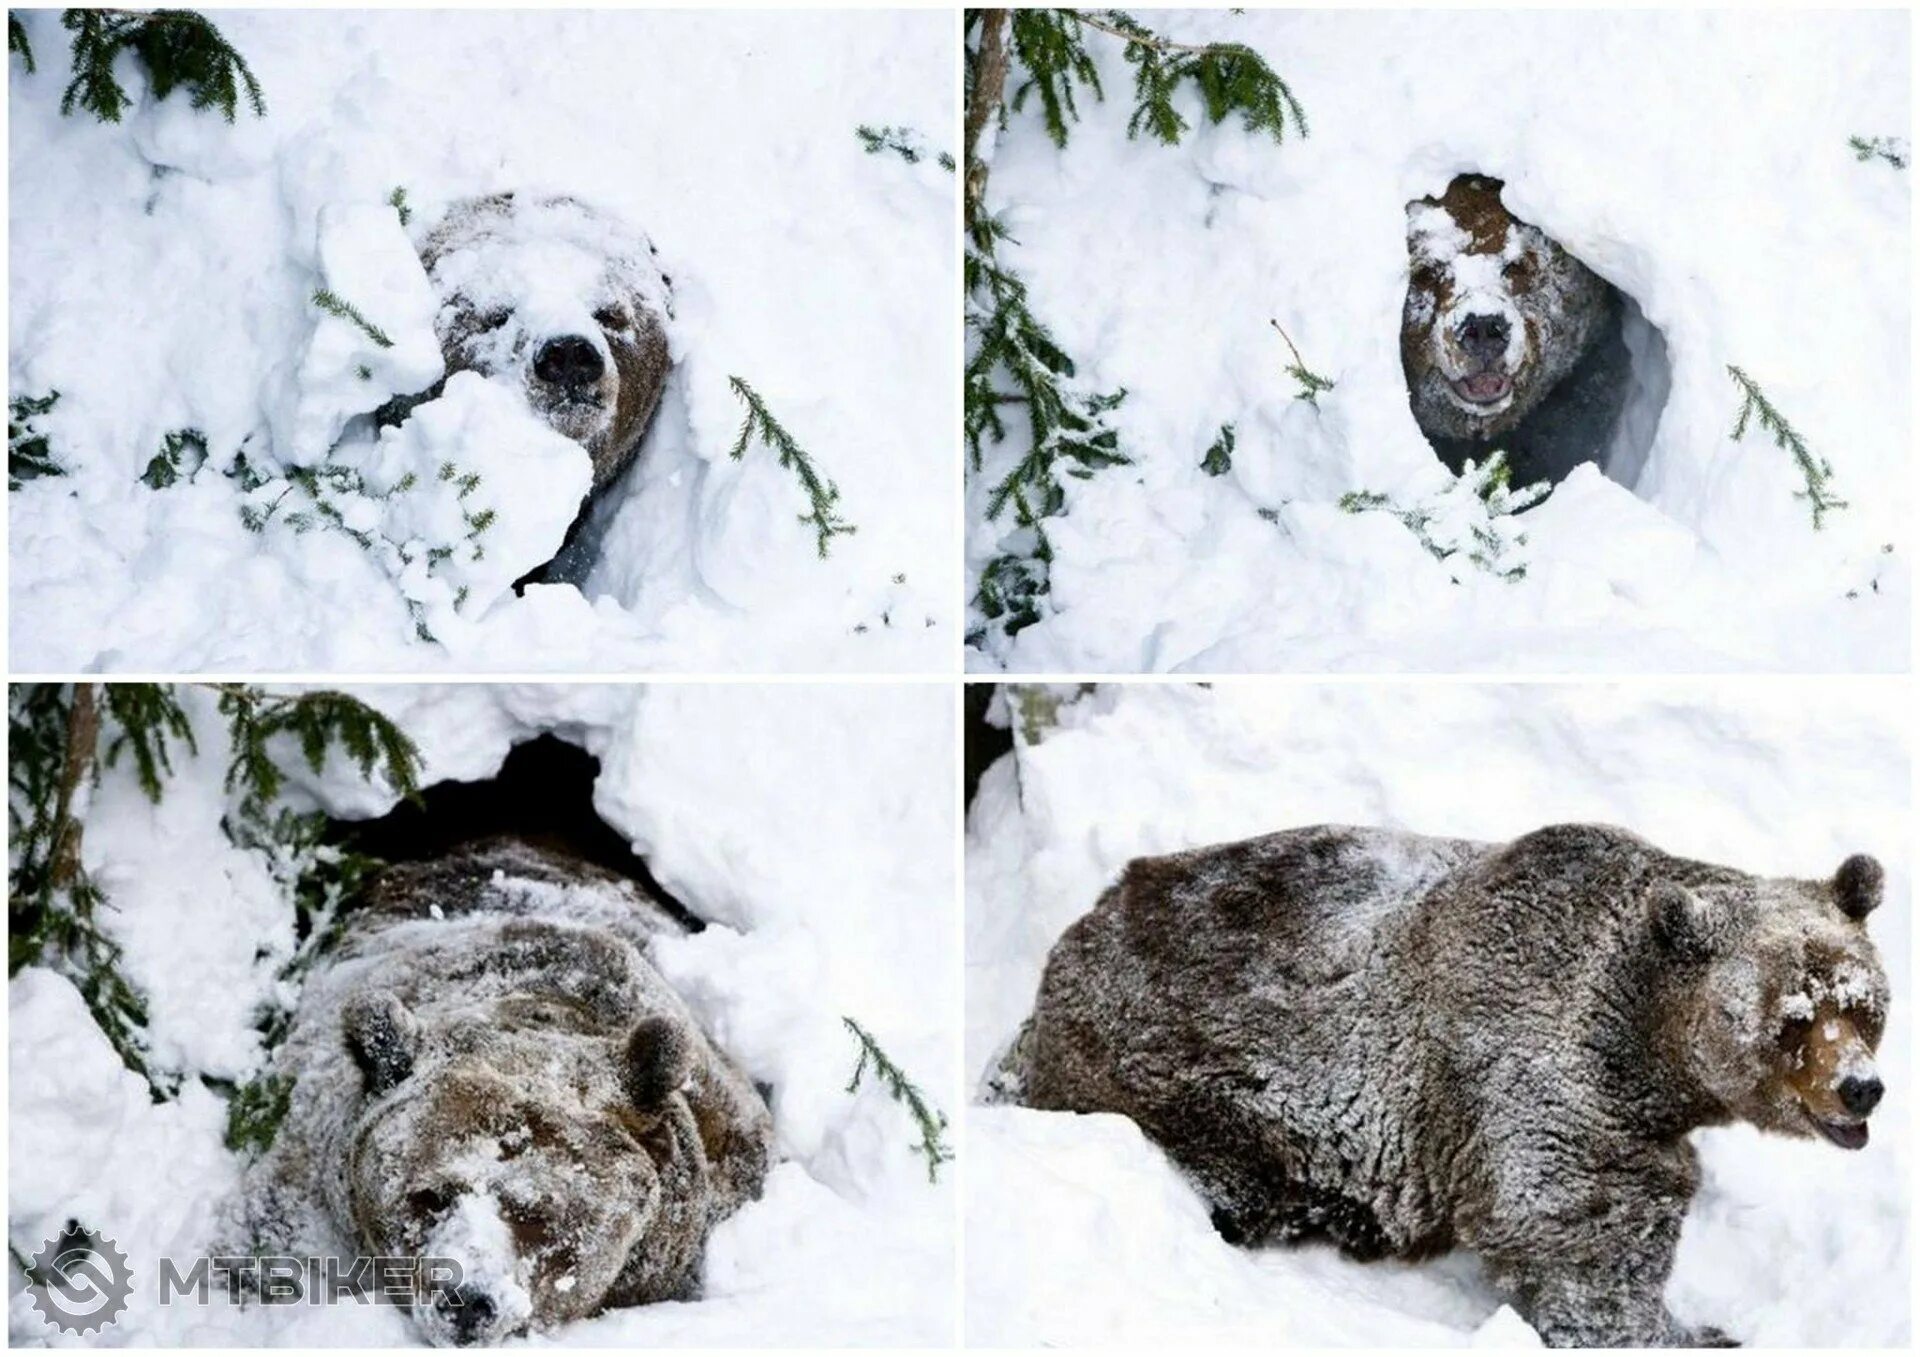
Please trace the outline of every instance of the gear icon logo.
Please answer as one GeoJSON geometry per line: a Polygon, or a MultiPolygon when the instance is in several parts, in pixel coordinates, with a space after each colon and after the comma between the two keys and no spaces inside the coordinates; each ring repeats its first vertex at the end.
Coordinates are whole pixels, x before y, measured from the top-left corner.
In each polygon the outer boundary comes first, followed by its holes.
{"type": "Polygon", "coordinates": [[[124,1310],[132,1290],[132,1274],[125,1256],[113,1240],[72,1224],[33,1257],[29,1275],[32,1304],[45,1322],[73,1334],[96,1332],[115,1322],[124,1310]]]}

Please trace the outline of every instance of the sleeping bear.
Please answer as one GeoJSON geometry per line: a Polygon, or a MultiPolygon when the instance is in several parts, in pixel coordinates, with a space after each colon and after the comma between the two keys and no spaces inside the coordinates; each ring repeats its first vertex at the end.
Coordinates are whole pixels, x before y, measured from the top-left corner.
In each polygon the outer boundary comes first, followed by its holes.
{"type": "MultiPolygon", "coordinates": [[[[461,370],[510,381],[523,393],[531,410],[558,432],[584,446],[592,464],[592,488],[556,557],[519,582],[581,582],[592,562],[593,546],[584,533],[595,507],[632,461],[659,405],[672,364],[667,327],[671,316],[671,281],[661,270],[648,237],[569,196],[523,196],[510,192],[458,201],[423,238],[419,255],[441,305],[434,325],[449,376],[461,370]]],[[[398,423],[415,405],[439,396],[445,380],[428,391],[397,400],[381,412],[381,423],[398,423]]]]}
{"type": "Polygon", "coordinates": [[[1226,1240],[1250,1246],[1324,1237],[1362,1261],[1470,1249],[1549,1345],[1652,1346],[1723,1342],[1718,1330],[1683,1328],[1662,1298],[1699,1170],[1688,1131],[1731,1122],[1861,1150],[1882,1088],[1873,1057],[1888,1018],[1888,982],[1864,922],[1883,894],[1879,863],[1854,855],[1826,880],[1764,878],[1667,854],[1623,829],[1566,824],[1495,844],[1344,827],[1312,827],[1135,862],[1052,949],[1031,1015],[995,1079],[1001,1091],[1037,1109],[1126,1114],[1190,1176],[1226,1240]]]}
{"type": "Polygon", "coordinates": [[[1408,204],[1409,285],[1403,309],[1402,360],[1415,421],[1444,464],[1458,475],[1469,459],[1484,465],[1493,450],[1506,451],[1513,486],[1560,481],[1578,464],[1603,458],[1631,386],[1631,360],[1620,330],[1624,297],[1536,227],[1513,218],[1501,202],[1501,181],[1476,175],[1455,177],[1443,196],[1408,204]]]}
{"type": "Polygon", "coordinates": [[[443,1345],[493,1343],[614,1308],[696,1296],[707,1238],[715,1225],[758,1194],[771,1162],[772,1120],[760,1093],[705,1032],[649,958],[655,940],[684,931],[675,918],[626,879],[520,839],[498,839],[383,871],[306,984],[272,1071],[292,1083],[287,1113],[269,1150],[247,1173],[236,1215],[255,1254],[451,1260],[459,1278],[415,1293],[411,1309],[426,1338],[443,1345]]]}

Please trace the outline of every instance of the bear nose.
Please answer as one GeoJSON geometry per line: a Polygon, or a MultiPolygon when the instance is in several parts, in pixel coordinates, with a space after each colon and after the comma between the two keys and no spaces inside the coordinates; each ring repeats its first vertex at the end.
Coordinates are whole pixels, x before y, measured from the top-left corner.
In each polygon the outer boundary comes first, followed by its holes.
{"type": "Polygon", "coordinates": [[[457,1344],[469,1346],[486,1340],[498,1311],[494,1302],[486,1293],[462,1283],[438,1297],[438,1302],[445,1311],[457,1344]]]}
{"type": "Polygon", "coordinates": [[[1860,1077],[1848,1076],[1839,1083],[1837,1090],[1840,1100],[1849,1113],[1861,1117],[1867,1116],[1877,1105],[1884,1093],[1883,1082],[1876,1076],[1860,1077]]]}
{"type": "Polygon", "coordinates": [[[1471,356],[1484,361],[1490,361],[1505,353],[1510,326],[1505,318],[1497,315],[1470,315],[1459,325],[1458,334],[1462,347],[1471,356]]]}
{"type": "Polygon", "coordinates": [[[588,340],[580,336],[571,335],[553,338],[543,343],[535,354],[534,371],[537,378],[549,384],[571,389],[588,386],[598,381],[604,370],[604,363],[597,348],[588,340]]]}

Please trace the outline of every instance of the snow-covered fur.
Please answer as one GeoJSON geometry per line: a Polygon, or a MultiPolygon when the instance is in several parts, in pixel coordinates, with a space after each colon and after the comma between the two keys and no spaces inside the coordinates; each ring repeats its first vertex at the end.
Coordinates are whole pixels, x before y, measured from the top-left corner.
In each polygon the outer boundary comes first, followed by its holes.
{"type": "Polygon", "coordinates": [[[515,840],[494,840],[384,872],[306,987],[274,1069],[294,1081],[288,1114],[270,1151],[248,1172],[241,1209],[253,1248],[298,1256],[367,1254],[455,1260],[463,1273],[458,1290],[419,1298],[413,1314],[436,1343],[485,1343],[618,1307],[694,1296],[706,1240],[713,1226],[759,1192],[772,1152],[771,1114],[746,1077],[703,1033],[686,1006],[647,959],[654,938],[682,931],[676,920],[629,882],[568,857],[515,840]]]}
{"type": "Polygon", "coordinates": [[[420,254],[441,303],[435,322],[448,373],[464,370],[509,378],[524,393],[531,409],[557,431],[585,446],[593,463],[593,493],[575,525],[585,524],[592,504],[631,462],[658,408],[672,364],[667,328],[671,313],[671,285],[647,236],[570,197],[534,197],[505,193],[460,201],[425,237],[420,254]]]}
{"type": "Polygon", "coordinates": [[[1629,390],[1630,358],[1620,332],[1621,294],[1534,226],[1514,219],[1501,202],[1501,181],[1461,174],[1440,198],[1418,199],[1407,206],[1410,277],[1403,313],[1402,358],[1416,422],[1441,458],[1457,475],[1469,458],[1483,464],[1493,449],[1506,449],[1515,485],[1560,480],[1581,462],[1594,460],[1604,451],[1629,390]]]}
{"type": "Polygon", "coordinates": [[[1666,1310],[1662,1294],[1698,1172],[1689,1130],[1734,1121],[1859,1148],[1880,1089],[1872,1058],[1886,1019],[1888,983],[1863,921],[1880,898],[1881,870],[1871,858],[1851,857],[1830,881],[1763,878],[1671,856],[1621,829],[1573,824],[1491,844],[1369,829],[1315,827],[1135,862],[1052,949],[1033,1014],[1006,1060],[1000,1085],[1034,1108],[1127,1114],[1195,1180],[1225,1238],[1248,1245],[1325,1235],[1361,1259],[1472,1249],[1549,1344],[1645,1346],[1715,1341],[1717,1330],[1687,1331],[1666,1310]]]}

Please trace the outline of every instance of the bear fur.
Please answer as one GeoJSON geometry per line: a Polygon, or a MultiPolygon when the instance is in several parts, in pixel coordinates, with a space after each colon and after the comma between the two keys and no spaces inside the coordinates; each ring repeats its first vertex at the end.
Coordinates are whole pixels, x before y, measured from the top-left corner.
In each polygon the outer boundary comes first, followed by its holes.
{"type": "Polygon", "coordinates": [[[1135,862],[1052,949],[1033,1014],[1000,1070],[1001,1089],[1033,1108],[1128,1115],[1193,1179],[1227,1240],[1252,1245],[1326,1237],[1360,1260],[1473,1250],[1549,1345],[1650,1346],[1719,1342],[1717,1330],[1688,1331],[1667,1312],[1662,1295],[1699,1170],[1688,1132],[1733,1121],[1858,1149],[1881,1088],[1872,1059],[1888,1014],[1888,982],[1863,922],[1882,892],[1879,864],[1856,856],[1827,881],[1762,878],[1669,855],[1620,828],[1566,824],[1497,845],[1362,828],[1312,827],[1135,862]]]}
{"type": "Polygon", "coordinates": [[[1631,360],[1620,330],[1624,297],[1536,227],[1513,218],[1501,201],[1502,182],[1474,174],[1455,177],[1444,195],[1408,204],[1409,285],[1403,310],[1402,357],[1414,419],[1442,461],[1458,475],[1469,459],[1483,465],[1494,450],[1506,450],[1513,485],[1556,483],[1580,464],[1604,454],[1631,386],[1631,360]]]}
{"type": "MultiPolygon", "coordinates": [[[[519,195],[509,192],[457,201],[423,239],[419,254],[441,304],[435,323],[448,374],[464,370],[510,381],[523,392],[531,410],[558,432],[584,446],[592,462],[592,489],[555,560],[521,582],[580,582],[592,560],[582,532],[597,504],[633,460],[658,409],[670,371],[671,281],[658,265],[656,251],[646,236],[571,197],[519,195]]],[[[398,420],[415,404],[438,395],[441,385],[388,407],[382,419],[398,420]]]]}
{"type": "Polygon", "coordinates": [[[772,1120],[760,1093],[712,1041],[648,958],[655,940],[684,932],[674,917],[626,880],[559,853],[505,838],[459,848],[438,859],[390,867],[378,877],[306,985],[272,1069],[292,1082],[287,1114],[269,1151],[247,1172],[240,1209],[255,1253],[450,1259],[461,1266],[459,1286],[416,1293],[412,1314],[436,1344],[488,1343],[620,1307],[697,1295],[706,1240],[716,1224],[758,1194],[771,1162],[772,1120]]]}

